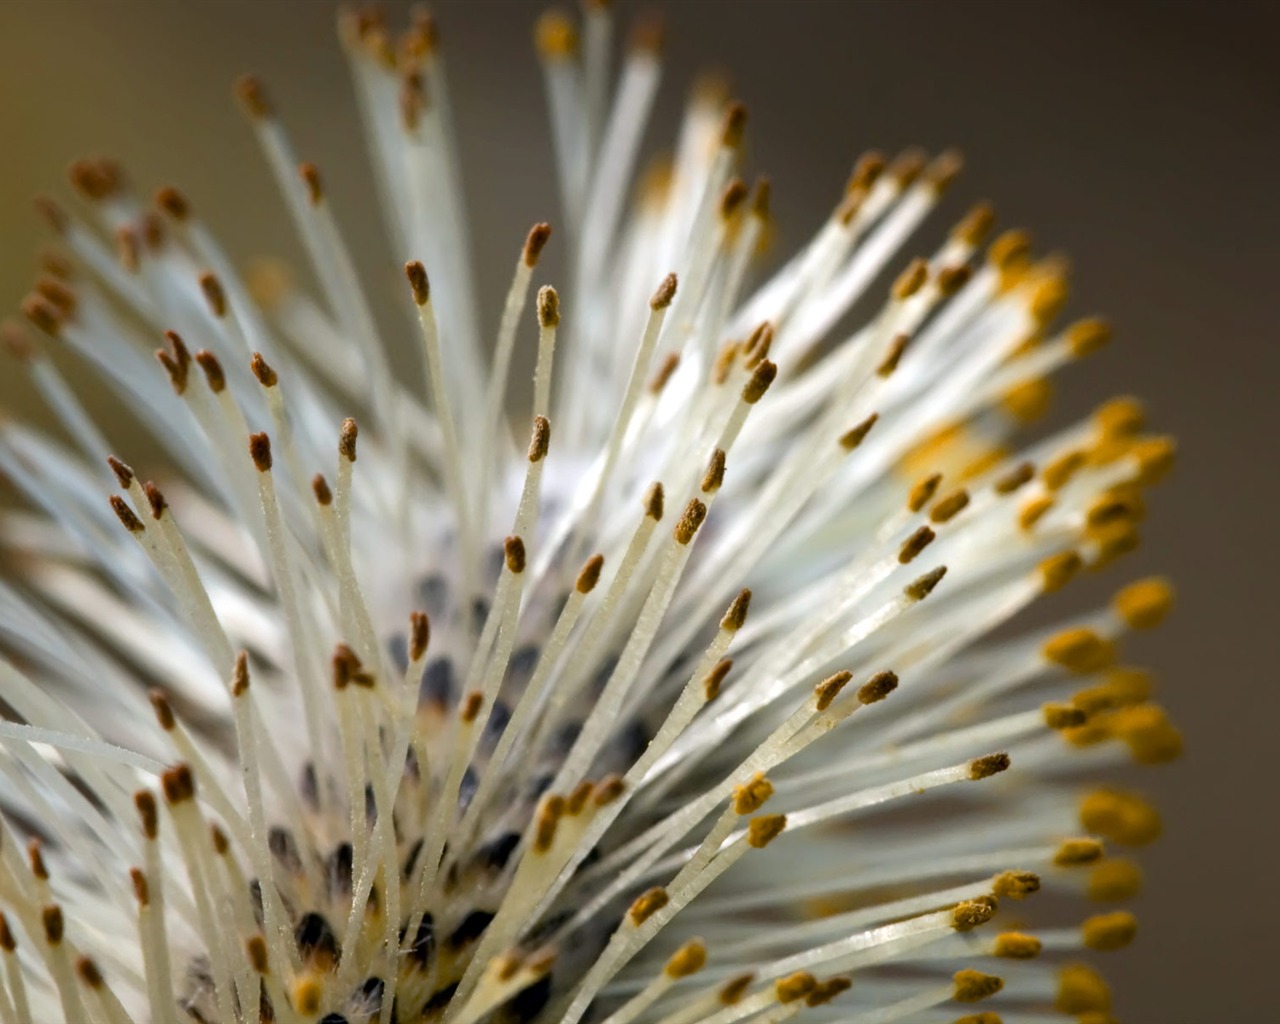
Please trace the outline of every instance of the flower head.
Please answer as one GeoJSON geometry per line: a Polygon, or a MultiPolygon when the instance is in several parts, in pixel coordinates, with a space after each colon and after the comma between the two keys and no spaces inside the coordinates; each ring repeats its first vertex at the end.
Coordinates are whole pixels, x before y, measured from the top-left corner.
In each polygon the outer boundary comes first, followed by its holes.
{"type": "Polygon", "coordinates": [[[396,309],[370,298],[316,166],[300,161],[263,85],[248,77],[236,89],[312,265],[316,295],[273,264],[241,276],[184,194],[166,187],[144,204],[110,160],[73,166],[83,214],[43,201],[62,242],[5,340],[66,431],[58,438],[16,421],[0,424],[0,466],[31,504],[3,523],[19,581],[0,590],[3,822],[0,832],[0,1019],[129,1022],[643,1022],[997,1020],[996,1011],[1106,1015],[1107,986],[1079,955],[1129,943],[1135,919],[1109,907],[1062,927],[1018,902],[1044,888],[1109,904],[1137,891],[1138,868],[1113,850],[1156,838],[1158,815],[1135,793],[1098,786],[1098,770],[1127,757],[1147,765],[1177,756],[1181,738],[1151,697],[1147,674],[1118,662],[1124,632],[1157,625],[1172,601],[1161,579],[1127,584],[1108,607],[1047,629],[991,634],[1033,601],[1134,547],[1146,493],[1173,457],[1132,399],[1112,399],[1089,420],[1027,443],[1019,432],[1048,402],[1047,374],[1106,343],[1105,322],[1056,323],[1066,298],[1065,268],[1014,230],[990,240],[994,211],[977,205],[925,259],[899,254],[961,168],[955,154],[864,155],[814,238],[770,274],[754,266],[769,233],[769,182],[739,179],[747,112],[712,83],[694,90],[674,150],[627,199],[661,65],[658,28],[641,25],[611,86],[611,12],[588,3],[583,24],[551,13],[537,23],[563,207],[562,225],[528,230],[505,301],[488,317],[472,283],[461,165],[435,22],[421,17],[398,41],[376,14],[345,14],[341,23],[392,253],[406,275],[396,309]],[[84,357],[166,452],[163,490],[112,454],[112,423],[91,419],[46,354],[56,344],[84,357]],[[534,380],[517,397],[528,416],[503,413],[518,348],[533,350],[534,380]],[[545,247],[566,251],[565,288],[533,287],[545,247]]]}

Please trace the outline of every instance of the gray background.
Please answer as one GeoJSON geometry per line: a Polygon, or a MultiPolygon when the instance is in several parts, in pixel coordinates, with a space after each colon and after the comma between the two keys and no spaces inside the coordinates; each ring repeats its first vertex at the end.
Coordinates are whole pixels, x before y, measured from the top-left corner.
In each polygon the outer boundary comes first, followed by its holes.
{"type": "MultiPolygon", "coordinates": [[[[1146,397],[1157,425],[1180,437],[1181,466],[1157,498],[1142,550],[1102,587],[1072,596],[1078,601],[1101,597],[1120,579],[1148,571],[1168,571],[1181,586],[1173,624],[1127,649],[1161,673],[1164,698],[1187,733],[1189,753],[1178,765],[1140,778],[1165,808],[1166,838],[1147,855],[1148,885],[1139,903],[1140,941],[1106,963],[1118,989],[1118,1017],[1130,1023],[1276,1019],[1273,965],[1277,950],[1275,734],[1280,689],[1265,651],[1275,649],[1273,508],[1280,493],[1275,474],[1277,217],[1278,9],[1270,3],[723,3],[670,1],[668,70],[657,123],[668,132],[693,72],[709,65],[727,67],[751,112],[752,166],[773,175],[782,253],[806,236],[827,210],[855,155],[864,148],[960,144],[970,161],[946,212],[959,214],[967,200],[990,196],[1007,224],[1026,224],[1043,246],[1067,250],[1074,262],[1075,312],[1106,311],[1118,327],[1118,344],[1060,381],[1059,408],[1081,414],[1105,394],[1133,391],[1146,397]]],[[[12,308],[31,279],[31,254],[44,235],[27,201],[39,189],[61,189],[70,158],[102,150],[125,159],[142,185],[179,182],[238,256],[297,251],[229,85],[237,73],[254,69],[268,78],[303,155],[319,163],[359,252],[372,252],[377,240],[363,165],[353,157],[355,116],[327,2],[4,0],[0,19],[0,306],[12,308]]],[[[496,296],[527,224],[556,217],[538,70],[528,41],[536,4],[438,3],[459,117],[464,141],[483,285],[496,296]]],[[[0,396],[6,410],[23,412],[27,398],[3,369],[0,396]]],[[[112,427],[144,460],[141,439],[123,422],[112,427]]],[[[390,280],[375,282],[375,293],[390,302],[390,280]]]]}

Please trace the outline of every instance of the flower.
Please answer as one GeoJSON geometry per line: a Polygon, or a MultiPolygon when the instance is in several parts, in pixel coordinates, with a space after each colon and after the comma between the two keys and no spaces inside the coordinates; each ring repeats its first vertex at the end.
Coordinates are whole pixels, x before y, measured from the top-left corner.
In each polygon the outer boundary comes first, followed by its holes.
{"type": "Polygon", "coordinates": [[[1137,926],[1128,911],[1107,909],[1064,927],[1019,901],[1043,888],[1110,904],[1137,891],[1138,867],[1112,850],[1154,840],[1160,819],[1140,796],[1093,781],[1116,761],[1166,762],[1182,744],[1141,671],[1118,664],[1122,634],[1158,625],[1173,600],[1163,580],[1130,582],[1108,607],[1050,628],[991,634],[1026,606],[1134,547],[1146,489],[1169,467],[1172,443],[1148,434],[1133,399],[1108,401],[1090,420],[1026,443],[1017,438],[1048,402],[1046,374],[1107,342],[1102,320],[1054,327],[1066,299],[1065,268],[1014,230],[987,244],[994,212],[977,205],[927,260],[897,256],[961,168],[956,155],[865,155],[815,238],[756,287],[746,285],[769,228],[769,184],[737,179],[747,114],[713,83],[692,94],[673,159],[643,179],[634,207],[624,203],[659,77],[660,32],[640,26],[609,89],[611,13],[589,3],[582,28],[558,13],[537,23],[562,192],[568,300],[546,285],[526,311],[550,227],[536,224],[521,247],[490,360],[470,274],[460,169],[435,23],[420,18],[397,45],[377,15],[345,14],[342,25],[391,246],[404,267],[424,381],[402,380],[388,315],[376,316],[317,169],[298,160],[262,84],[245,78],[237,89],[313,265],[319,302],[274,266],[241,276],[181,192],[164,188],[145,206],[110,160],[81,161],[71,171],[87,215],[42,203],[63,242],[5,340],[67,432],[65,441],[18,422],[0,424],[0,466],[34,508],[4,520],[20,581],[0,591],[4,826],[0,839],[0,1018],[24,1021],[373,1022],[581,1021],[996,1020],[1001,1009],[1107,1019],[1108,987],[1080,954],[1127,945],[1137,926]],[[47,356],[51,343],[75,350],[152,430],[172,464],[162,491],[109,452],[111,424],[93,420],[47,356]],[[531,412],[514,430],[502,410],[519,337],[537,333],[531,412]]]}

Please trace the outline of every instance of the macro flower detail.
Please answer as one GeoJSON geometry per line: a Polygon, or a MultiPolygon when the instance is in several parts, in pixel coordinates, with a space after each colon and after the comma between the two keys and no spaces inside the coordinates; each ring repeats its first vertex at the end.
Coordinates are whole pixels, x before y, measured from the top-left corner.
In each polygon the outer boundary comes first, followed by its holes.
{"type": "Polygon", "coordinates": [[[1092,317],[1062,326],[1067,267],[977,204],[925,258],[903,252],[962,168],[957,154],[863,154],[814,237],[770,270],[770,183],[742,179],[747,111],[711,79],[693,89],[671,155],[636,173],[661,72],[661,30],[638,24],[613,75],[613,12],[596,1],[537,21],[562,216],[528,229],[503,303],[484,303],[473,280],[458,140],[436,23],[422,14],[398,37],[376,12],[343,12],[340,22],[390,250],[366,267],[348,249],[338,223],[374,212],[335,210],[318,168],[300,159],[262,82],[245,77],[235,89],[310,262],[313,289],[275,262],[240,272],[186,195],[168,186],[144,201],[109,159],[73,164],[76,208],[39,201],[59,240],[4,342],[61,429],[0,421],[0,468],[26,502],[0,529],[12,570],[0,588],[0,808],[0,1022],[163,1024],[578,1024],[773,1024],[784,1020],[982,1024],[1111,1020],[1111,995],[1093,957],[1131,942],[1141,871],[1125,852],[1159,837],[1160,816],[1139,794],[1105,781],[1107,768],[1168,762],[1182,747],[1145,671],[1121,663],[1125,633],[1158,626],[1174,599],[1164,579],[1127,581],[1108,605],[1048,627],[1009,625],[1026,607],[1135,548],[1147,493],[1172,464],[1173,442],[1148,432],[1140,403],[1117,397],[1074,426],[1030,434],[1051,397],[1048,375],[1105,345],[1110,327],[1092,317]],[[121,457],[110,417],[92,417],[49,353],[79,356],[155,439],[158,453],[121,457]],[[366,286],[403,267],[394,304],[366,286]],[[564,287],[535,283],[557,246],[564,287]]]}

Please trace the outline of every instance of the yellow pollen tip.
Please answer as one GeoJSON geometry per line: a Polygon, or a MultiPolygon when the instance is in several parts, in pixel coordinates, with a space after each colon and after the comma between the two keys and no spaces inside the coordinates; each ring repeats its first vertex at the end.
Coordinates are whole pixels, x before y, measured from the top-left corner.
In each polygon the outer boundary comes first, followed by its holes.
{"type": "Polygon", "coordinates": [[[1107,401],[1095,411],[1093,419],[1101,436],[1105,438],[1130,437],[1139,433],[1144,426],[1146,420],[1144,407],[1137,399],[1127,396],[1120,396],[1107,401]]]}
{"type": "Polygon", "coordinates": [[[1000,399],[1000,407],[1019,424],[1026,425],[1039,421],[1047,414],[1051,406],[1055,391],[1053,383],[1049,377],[1037,377],[1019,384],[1005,392],[1000,399]]]}
{"type": "Polygon", "coordinates": [[[733,809],[736,815],[744,816],[756,813],[767,801],[773,794],[774,790],[772,785],[763,773],[757,773],[750,781],[734,789],[733,809]]]}
{"type": "Polygon", "coordinates": [[[291,993],[291,1002],[298,1012],[306,1016],[315,1016],[319,1014],[322,1002],[323,988],[319,980],[313,977],[301,977],[293,983],[291,993]]]}
{"type": "Polygon", "coordinates": [[[954,1020],[953,1024],[1003,1024],[1002,1018],[994,1012],[987,1011],[981,1013],[965,1015],[954,1020]]]}
{"type": "Polygon", "coordinates": [[[1109,987],[1100,974],[1088,964],[1078,963],[1064,966],[1059,972],[1055,1008],[1066,1014],[1082,1014],[1097,1011],[1108,1011],[1111,1006],[1111,995],[1109,987]]]}
{"type": "Polygon", "coordinates": [[[1130,628],[1137,630],[1154,628],[1160,624],[1172,607],[1174,592],[1170,583],[1166,579],[1154,577],[1132,583],[1118,592],[1112,602],[1113,609],[1130,628]]]}
{"type": "Polygon", "coordinates": [[[1064,588],[1079,572],[1083,566],[1083,560],[1076,551],[1066,551],[1050,557],[1041,562],[1039,568],[1043,584],[1043,588],[1046,593],[1054,593],[1064,588]]]}
{"type": "Polygon", "coordinates": [[[1114,663],[1116,652],[1113,644],[1089,628],[1080,627],[1065,630],[1052,637],[1045,643],[1042,652],[1047,660],[1077,674],[1086,674],[1099,671],[1114,663]]]}
{"type": "Polygon", "coordinates": [[[549,10],[539,17],[535,29],[535,45],[539,55],[548,60],[564,60],[577,56],[580,44],[578,30],[568,15],[561,10],[549,10]]]}
{"type": "Polygon", "coordinates": [[[643,894],[634,901],[628,911],[628,917],[633,926],[638,927],[668,904],[669,896],[665,888],[656,887],[643,894]]]}
{"type": "Polygon", "coordinates": [[[1113,951],[1123,948],[1131,943],[1136,936],[1137,924],[1135,916],[1127,911],[1118,911],[1110,913],[1095,915],[1085,920],[1082,925],[1082,938],[1085,946],[1096,951],[1113,951]]]}
{"type": "Polygon", "coordinates": [[[1111,339],[1112,333],[1110,323],[1100,318],[1088,318],[1072,324],[1066,331],[1066,339],[1074,356],[1080,358],[1089,355],[1106,346],[1111,339]]]}
{"type": "Polygon", "coordinates": [[[1011,898],[1019,901],[1040,890],[1041,883],[1039,876],[1031,872],[1023,871],[1005,871],[993,878],[993,893],[997,899],[1011,898]]]}
{"type": "Polygon", "coordinates": [[[668,961],[664,969],[665,975],[676,979],[690,976],[701,970],[706,965],[707,955],[705,944],[699,939],[694,939],[682,946],[668,961]]]}
{"type": "Polygon", "coordinates": [[[1139,764],[1150,765],[1167,763],[1179,757],[1184,746],[1181,733],[1169,718],[1164,709],[1157,705],[1148,703],[1118,709],[1107,716],[1107,724],[1116,736],[1126,743],[1134,760],[1139,764]]]}
{"type": "Polygon", "coordinates": [[[771,815],[764,815],[751,819],[748,826],[747,842],[753,848],[760,849],[765,847],[784,831],[786,824],[786,816],[781,813],[771,815]]]}
{"type": "Polygon", "coordinates": [[[1037,523],[1054,505],[1054,498],[1044,495],[1029,500],[1021,508],[1018,515],[1019,527],[1025,531],[1031,531],[1037,523]]]}
{"type": "Polygon", "coordinates": [[[967,932],[991,920],[998,908],[997,900],[989,896],[985,896],[959,903],[952,909],[952,927],[959,932],[967,932]]]}
{"type": "Polygon", "coordinates": [[[1054,856],[1054,864],[1061,867],[1074,867],[1094,863],[1101,859],[1104,851],[1101,843],[1096,840],[1087,838],[1070,839],[1062,843],[1054,856]]]}
{"type": "Polygon", "coordinates": [[[993,955],[1000,958],[1019,959],[1030,959],[1035,957],[1041,952],[1042,944],[1038,938],[1023,933],[1013,932],[1006,932],[998,936],[993,947],[993,955]]]}
{"type": "Polygon", "coordinates": [[[962,1003],[977,1002],[990,997],[1002,990],[1004,983],[1001,978],[966,968],[958,972],[953,977],[954,988],[953,1000],[962,1003]]]}
{"type": "Polygon", "coordinates": [[[1161,833],[1161,822],[1158,812],[1144,799],[1136,794],[1119,790],[1099,789],[1086,795],[1080,803],[1080,822],[1085,830],[1123,845],[1138,846],[1153,842],[1161,833]]]}
{"type": "Polygon", "coordinates": [[[784,1004],[791,1003],[806,997],[817,986],[817,980],[812,974],[806,971],[800,971],[792,974],[777,981],[774,986],[775,996],[778,1002],[784,1004]]]}
{"type": "Polygon", "coordinates": [[[1107,858],[1096,864],[1090,872],[1087,889],[1088,898],[1097,902],[1120,902],[1130,900],[1137,896],[1141,889],[1143,878],[1141,870],[1137,863],[1125,858],[1107,858]]]}

